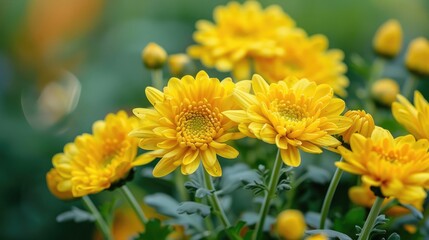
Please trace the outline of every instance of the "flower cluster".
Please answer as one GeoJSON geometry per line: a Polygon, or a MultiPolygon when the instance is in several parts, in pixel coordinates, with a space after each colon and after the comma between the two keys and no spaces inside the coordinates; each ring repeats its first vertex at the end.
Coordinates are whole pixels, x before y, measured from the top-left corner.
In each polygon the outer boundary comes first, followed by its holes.
{"type": "Polygon", "coordinates": [[[345,88],[349,85],[349,81],[344,75],[347,69],[342,60],[344,56],[342,50],[328,50],[328,39],[322,35],[316,35],[309,37],[304,30],[296,27],[293,20],[276,5],[271,6],[263,10],[257,1],[248,1],[241,5],[233,1],[226,6],[218,7],[214,13],[215,24],[208,21],[198,21],[197,30],[194,34],[194,40],[199,44],[189,48],[188,52],[191,56],[201,59],[202,63],[209,67],[215,67],[220,71],[233,71],[235,77],[239,80],[249,78],[253,69],[258,73],[271,82],[276,82],[291,76],[299,78],[306,78],[319,84],[325,83],[330,85],[336,94],[346,96],[345,88]]]}

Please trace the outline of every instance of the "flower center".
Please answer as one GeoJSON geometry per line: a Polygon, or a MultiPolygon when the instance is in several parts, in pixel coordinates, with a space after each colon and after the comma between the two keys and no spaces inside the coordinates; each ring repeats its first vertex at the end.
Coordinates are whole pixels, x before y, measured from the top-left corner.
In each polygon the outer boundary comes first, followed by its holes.
{"type": "Polygon", "coordinates": [[[272,103],[274,110],[278,113],[280,117],[287,121],[292,122],[298,122],[306,118],[306,113],[305,115],[302,107],[290,102],[289,100],[277,100],[272,103]]]}
{"type": "Polygon", "coordinates": [[[220,131],[224,131],[221,127],[221,122],[222,116],[217,108],[212,108],[211,104],[205,99],[203,101],[195,102],[188,104],[184,104],[181,106],[185,106],[181,112],[176,118],[177,129],[178,135],[178,140],[182,147],[188,146],[194,149],[198,148],[205,150],[216,135],[220,131]]]}
{"type": "Polygon", "coordinates": [[[402,162],[403,162],[403,157],[402,159],[398,152],[392,150],[386,151],[383,149],[379,147],[373,147],[373,149],[379,156],[382,160],[395,164],[402,162]]]}

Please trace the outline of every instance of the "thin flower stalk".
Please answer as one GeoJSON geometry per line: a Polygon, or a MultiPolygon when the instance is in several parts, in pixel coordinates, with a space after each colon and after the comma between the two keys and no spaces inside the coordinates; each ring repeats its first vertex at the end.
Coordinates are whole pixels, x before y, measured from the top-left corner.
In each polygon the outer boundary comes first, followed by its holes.
{"type": "Polygon", "coordinates": [[[358,240],[368,240],[370,236],[371,231],[373,228],[377,217],[381,209],[384,198],[380,197],[377,196],[376,200],[373,205],[367,218],[364,225],[362,230],[359,236],[358,240]]]}
{"type": "Polygon", "coordinates": [[[215,213],[219,218],[221,222],[225,229],[230,227],[231,225],[226,215],[224,210],[221,205],[220,201],[216,194],[212,179],[208,172],[203,169],[202,169],[204,177],[204,180],[205,186],[208,190],[212,192],[211,196],[209,196],[210,202],[213,208],[215,213]]]}
{"type": "MultiPolygon", "coordinates": [[[[335,172],[328,188],[328,190],[325,196],[321,211],[321,215],[319,227],[320,229],[324,229],[325,227],[326,220],[328,215],[331,203],[336,190],[342,175],[343,171],[342,169],[338,168],[337,168],[335,172]]],[[[341,157],[340,162],[343,161],[341,157]]]]}
{"type": "Polygon", "coordinates": [[[278,180],[280,176],[280,171],[282,167],[283,162],[281,157],[280,150],[278,150],[278,151],[271,174],[268,187],[268,192],[266,192],[262,205],[259,216],[259,220],[257,223],[252,239],[255,240],[260,239],[263,231],[263,228],[267,214],[268,214],[269,208],[271,201],[274,197],[276,192],[278,180]]]}
{"type": "Polygon", "coordinates": [[[113,240],[110,229],[107,223],[101,215],[100,213],[92,201],[89,196],[85,195],[87,196],[83,196],[82,199],[85,205],[92,214],[95,219],[96,223],[104,237],[104,239],[109,240],[113,240]]]}
{"type": "Polygon", "coordinates": [[[131,191],[130,190],[126,185],[123,185],[120,189],[123,194],[128,201],[135,212],[138,218],[144,227],[145,223],[146,225],[147,219],[147,218],[143,212],[141,208],[141,207],[131,191]]]}

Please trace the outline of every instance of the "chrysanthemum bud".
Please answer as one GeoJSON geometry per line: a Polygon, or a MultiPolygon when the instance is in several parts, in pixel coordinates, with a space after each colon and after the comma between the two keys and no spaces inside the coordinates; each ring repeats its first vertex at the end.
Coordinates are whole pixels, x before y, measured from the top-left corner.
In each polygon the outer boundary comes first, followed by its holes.
{"type": "Polygon", "coordinates": [[[277,217],[276,224],[276,231],[278,235],[284,239],[289,240],[301,239],[304,235],[304,233],[306,229],[306,225],[305,220],[303,215],[300,211],[296,210],[285,210],[280,213],[277,217]]]}
{"type": "Polygon", "coordinates": [[[396,20],[391,19],[386,22],[380,26],[375,35],[373,41],[373,45],[374,49],[378,54],[389,57],[393,57],[398,54],[401,48],[402,42],[402,31],[400,23],[396,20]]]}
{"type": "Polygon", "coordinates": [[[386,106],[391,106],[391,105],[396,99],[396,95],[399,94],[400,90],[399,84],[394,80],[393,79],[385,78],[386,79],[382,79],[378,80],[372,85],[371,90],[372,97],[378,102],[386,106]]]}
{"type": "Polygon", "coordinates": [[[149,69],[158,69],[162,67],[166,61],[167,57],[167,53],[166,52],[162,47],[155,43],[151,42],[144,48],[141,54],[142,60],[145,66],[149,69]]]}
{"type": "Polygon", "coordinates": [[[341,134],[345,143],[349,143],[352,134],[354,133],[358,133],[366,137],[370,137],[372,133],[375,128],[375,124],[373,119],[371,115],[367,113],[363,110],[349,110],[343,115],[348,118],[352,119],[352,124],[350,128],[348,130],[341,134]]]}
{"type": "Polygon", "coordinates": [[[409,44],[405,61],[407,67],[410,71],[425,75],[429,75],[429,41],[422,37],[420,37],[415,39],[409,44]]]}
{"type": "Polygon", "coordinates": [[[175,77],[181,77],[188,74],[194,74],[195,70],[195,66],[191,58],[186,54],[174,54],[169,56],[168,60],[168,64],[170,72],[171,75],[175,77]]]}

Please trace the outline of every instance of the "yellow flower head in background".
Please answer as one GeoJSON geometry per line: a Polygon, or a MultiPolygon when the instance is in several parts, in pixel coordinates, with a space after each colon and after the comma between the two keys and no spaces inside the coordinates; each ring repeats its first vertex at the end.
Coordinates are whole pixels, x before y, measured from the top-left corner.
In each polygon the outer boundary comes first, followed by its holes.
{"type": "Polygon", "coordinates": [[[289,240],[294,240],[301,239],[304,235],[306,229],[306,225],[304,215],[298,210],[288,209],[290,210],[285,210],[280,213],[277,217],[276,222],[276,232],[282,239],[289,240]]]}
{"type": "Polygon", "coordinates": [[[375,81],[374,83],[371,87],[371,94],[374,99],[381,104],[385,106],[391,106],[391,105],[396,99],[396,95],[399,94],[400,90],[399,84],[394,80],[389,78],[385,78],[375,81]]]}
{"type": "Polygon", "coordinates": [[[426,99],[422,95],[419,91],[414,91],[414,106],[404,97],[401,95],[397,95],[398,102],[394,102],[392,105],[392,112],[394,117],[399,123],[405,127],[407,131],[414,135],[418,139],[429,139],[429,105],[426,99]]]}
{"type": "Polygon", "coordinates": [[[408,49],[406,55],[405,63],[407,67],[410,71],[415,72],[428,76],[429,74],[429,42],[426,38],[420,37],[411,41],[411,42],[408,47],[408,49]]]}
{"type": "Polygon", "coordinates": [[[223,112],[227,117],[238,123],[240,131],[249,136],[260,139],[271,144],[276,144],[279,149],[284,163],[290,166],[299,166],[301,162],[301,158],[298,149],[311,153],[322,153],[321,147],[334,147],[338,146],[342,143],[331,135],[343,132],[350,127],[352,121],[348,118],[340,115],[343,111],[345,107],[344,101],[338,98],[334,98],[332,88],[328,85],[324,84],[318,85],[305,79],[290,81],[297,83],[289,85],[284,81],[280,81],[269,85],[263,78],[255,74],[252,79],[253,95],[240,90],[235,91],[234,95],[243,110],[234,110],[223,112]]]}
{"type": "Polygon", "coordinates": [[[381,25],[375,34],[373,41],[373,48],[378,54],[383,55],[389,57],[393,57],[397,55],[401,49],[402,43],[402,29],[400,24],[397,20],[391,19],[381,25]]]}
{"type": "Polygon", "coordinates": [[[295,26],[294,22],[278,5],[272,5],[263,10],[257,1],[248,1],[241,5],[236,2],[231,2],[224,6],[218,6],[214,11],[214,23],[204,20],[198,21],[196,25],[197,30],[194,34],[194,40],[198,45],[190,46],[187,53],[194,57],[201,59],[202,63],[209,67],[215,67],[220,71],[234,71],[234,75],[241,80],[249,77],[250,65],[248,58],[261,57],[269,57],[283,54],[281,47],[278,44],[278,39],[282,37],[287,30],[295,26]]]}
{"type": "Polygon", "coordinates": [[[348,110],[344,115],[344,116],[349,118],[352,120],[352,124],[349,129],[342,133],[341,134],[345,143],[349,143],[351,135],[355,133],[359,133],[365,137],[370,137],[372,133],[375,128],[375,124],[372,116],[368,113],[367,113],[363,110],[348,110]]]}
{"type": "MultiPolygon", "coordinates": [[[[372,192],[369,185],[364,184],[359,186],[354,186],[349,189],[348,194],[350,199],[354,204],[368,208],[371,208],[376,199],[376,195],[372,192]]],[[[389,208],[386,212],[387,215],[392,216],[399,216],[404,215],[410,213],[410,210],[400,205],[396,205],[389,208]]],[[[423,208],[423,199],[419,199],[412,203],[411,203],[415,208],[421,211],[423,208]]],[[[384,206],[389,203],[393,198],[386,198],[383,203],[384,206]]]]}
{"type": "Polygon", "coordinates": [[[426,197],[426,193],[425,189],[429,187],[429,142],[423,139],[416,141],[412,135],[402,136],[394,139],[388,130],[376,127],[369,139],[357,133],[352,135],[350,141],[351,151],[341,146],[337,148],[345,160],[342,162],[336,162],[336,166],[346,171],[354,174],[361,175],[362,182],[370,186],[379,188],[383,196],[388,197],[395,197],[402,203],[407,204],[411,204],[426,197]]]}
{"type": "Polygon", "coordinates": [[[283,50],[283,54],[278,56],[268,57],[256,57],[254,58],[256,72],[271,82],[276,82],[290,76],[294,76],[298,78],[306,78],[319,84],[327,84],[331,86],[336,94],[343,97],[347,95],[346,88],[349,84],[348,78],[344,75],[347,69],[346,65],[342,62],[344,55],[342,51],[337,49],[328,49],[328,39],[323,35],[315,35],[310,37],[301,29],[289,29],[281,40],[280,45],[283,50]]]}
{"type": "MultiPolygon", "coordinates": [[[[181,79],[171,78],[163,92],[151,87],[146,88],[146,95],[155,109],[141,108],[134,109],[135,115],[142,119],[141,127],[133,131],[131,135],[141,138],[139,146],[144,149],[151,150],[143,155],[142,164],[146,164],[157,158],[161,158],[153,171],[154,177],[161,177],[167,175],[180,166],[183,174],[191,174],[196,171],[201,162],[208,173],[213,176],[222,176],[222,171],[216,155],[232,159],[237,157],[238,151],[224,142],[244,137],[237,129],[237,124],[224,116],[221,112],[238,108],[234,102],[232,93],[236,86],[229,77],[221,81],[215,78],[209,78],[205,71],[200,71],[195,78],[189,75],[185,76],[181,79]]],[[[244,86],[247,82],[243,81],[240,85],[244,86]]]]}
{"type": "Polygon", "coordinates": [[[328,236],[327,236],[323,234],[315,234],[317,235],[312,235],[308,237],[305,238],[305,240],[329,240],[328,236]]]}
{"type": "Polygon", "coordinates": [[[134,161],[136,157],[138,146],[138,141],[134,138],[128,136],[129,132],[138,124],[138,119],[134,117],[128,117],[124,111],[121,111],[116,114],[108,114],[104,121],[98,121],[93,124],[93,134],[84,134],[77,137],[73,143],[69,143],[65,145],[63,153],[56,154],[52,160],[54,167],[47,175],[48,185],[55,196],[59,196],[58,193],[67,194],[72,193],[73,197],[81,197],[85,195],[96,193],[109,188],[111,184],[127,177],[132,167],[136,165],[134,161]]]}

